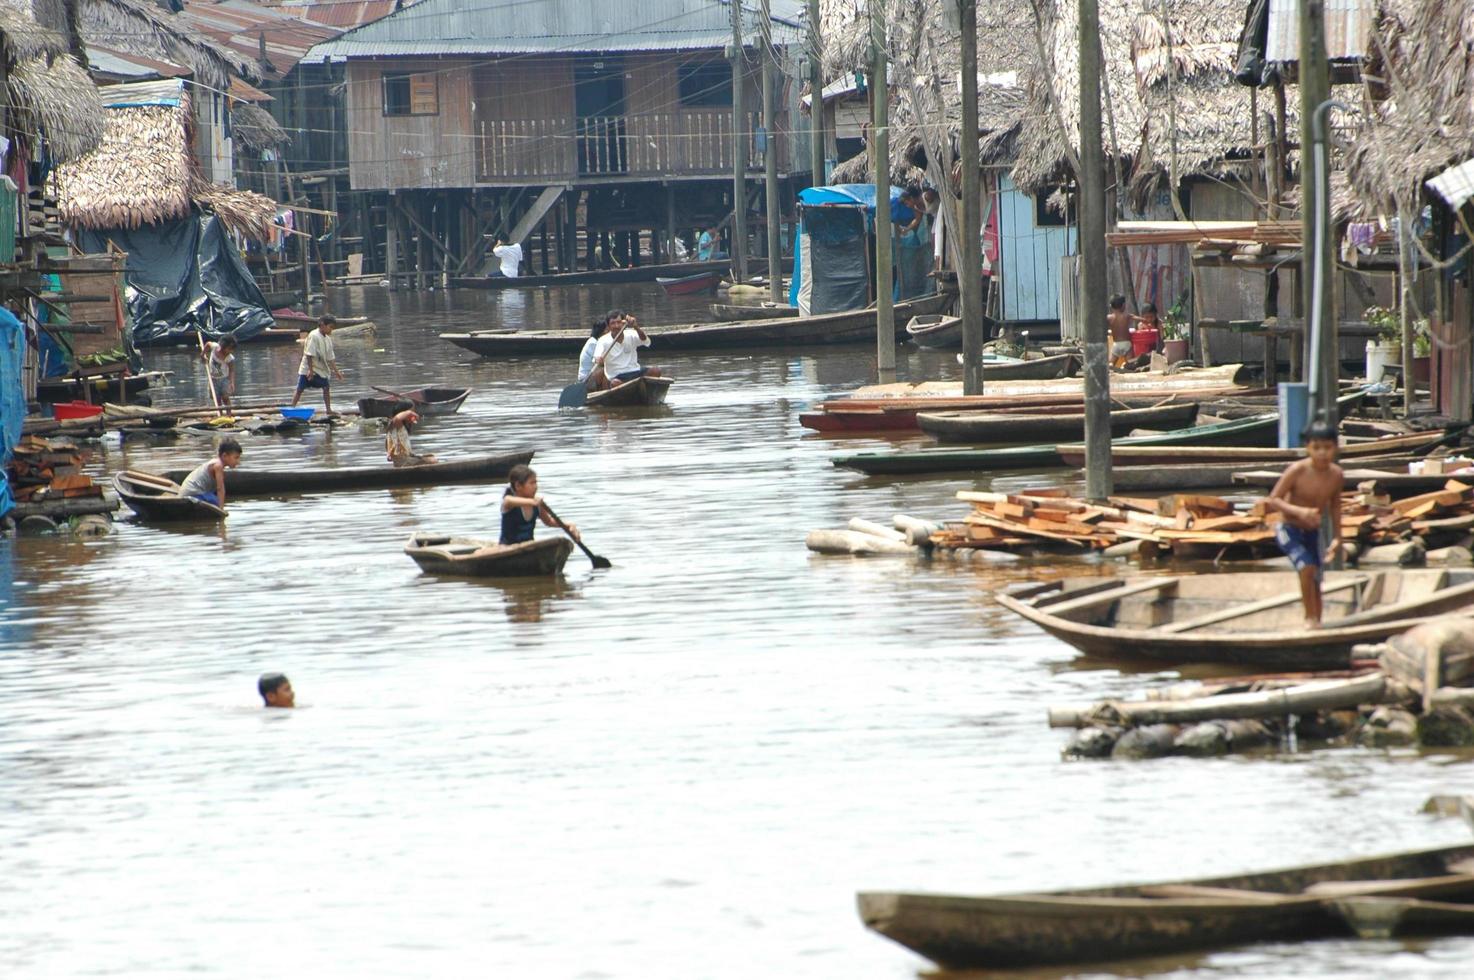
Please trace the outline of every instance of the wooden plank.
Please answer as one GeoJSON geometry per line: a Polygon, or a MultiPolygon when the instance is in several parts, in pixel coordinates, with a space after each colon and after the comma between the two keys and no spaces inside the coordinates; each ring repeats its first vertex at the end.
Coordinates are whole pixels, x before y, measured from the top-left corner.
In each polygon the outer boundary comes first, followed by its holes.
{"type": "MultiPolygon", "coordinates": [[[[1220,610],[1193,618],[1169,623],[1154,627],[1156,632],[1172,634],[1186,633],[1205,626],[1218,624],[1298,602],[1302,599],[1297,591],[1220,610]]],[[[1322,588],[1322,597],[1348,588],[1363,585],[1371,580],[1367,577],[1357,577],[1322,588]]]]}
{"type": "Polygon", "coordinates": [[[1143,593],[1168,590],[1176,587],[1180,580],[1177,576],[1147,579],[1128,584],[1112,589],[1052,604],[1046,610],[1052,615],[1059,615],[1066,612],[1072,612],[1143,593]]]}

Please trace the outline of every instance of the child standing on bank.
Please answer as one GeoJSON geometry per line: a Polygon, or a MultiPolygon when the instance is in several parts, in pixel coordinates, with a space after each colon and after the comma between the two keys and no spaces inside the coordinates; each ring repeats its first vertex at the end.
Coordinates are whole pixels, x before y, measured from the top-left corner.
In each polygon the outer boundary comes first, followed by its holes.
{"type": "Polygon", "coordinates": [[[330,375],[340,381],[344,377],[336,362],[331,336],[336,324],[334,316],[324,314],[319,319],[319,326],[310,333],[305,341],[296,389],[291,404],[296,407],[306,387],[322,389],[326,413],[332,414],[330,395],[330,375]]]}
{"type": "Polygon", "coordinates": [[[1340,557],[1342,542],[1340,505],[1344,479],[1342,469],[1335,463],[1339,447],[1336,427],[1317,421],[1306,430],[1306,457],[1288,467],[1264,502],[1267,510],[1281,514],[1283,519],[1276,528],[1276,541],[1298,572],[1307,628],[1318,628],[1322,618],[1321,576],[1323,563],[1340,557]],[[1321,527],[1323,514],[1329,514],[1334,537],[1328,548],[1321,543],[1321,527]]]}
{"type": "Polygon", "coordinates": [[[1125,296],[1118,294],[1110,298],[1110,310],[1107,316],[1107,321],[1112,343],[1110,351],[1112,368],[1121,368],[1131,359],[1133,351],[1130,331],[1132,318],[1125,310],[1125,296]]]}
{"type": "Polygon", "coordinates": [[[499,544],[507,545],[533,541],[536,523],[539,518],[548,527],[562,527],[575,541],[582,540],[575,525],[564,525],[555,520],[545,505],[538,491],[538,482],[536,472],[526,465],[518,464],[509,471],[509,485],[504,492],[501,502],[501,532],[499,544]]]}

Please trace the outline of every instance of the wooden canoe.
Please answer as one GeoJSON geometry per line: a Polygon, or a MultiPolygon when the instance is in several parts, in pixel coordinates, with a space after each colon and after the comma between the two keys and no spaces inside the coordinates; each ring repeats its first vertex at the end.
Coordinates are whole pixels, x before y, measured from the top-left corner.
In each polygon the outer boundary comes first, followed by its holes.
{"type": "MultiPolygon", "coordinates": [[[[319,316],[288,309],[274,309],[271,314],[281,328],[294,328],[301,332],[306,332],[318,327],[319,316]]],[[[356,317],[335,317],[334,338],[351,328],[361,328],[376,329],[376,325],[369,317],[360,316],[356,317]]]]}
{"type": "MultiPolygon", "coordinates": [[[[308,468],[278,471],[238,469],[228,471],[226,480],[227,492],[230,497],[267,496],[289,494],[381,489],[463,482],[484,482],[506,478],[512,466],[529,463],[534,455],[533,449],[509,453],[481,456],[414,466],[394,467],[386,464],[375,466],[336,468],[308,468]]],[[[189,471],[179,470],[163,474],[170,479],[182,479],[189,471]]]]}
{"type": "Polygon", "coordinates": [[[906,325],[907,339],[918,346],[933,349],[962,350],[962,319],[958,316],[947,316],[939,314],[932,314],[914,317],[906,325]]]}
{"type": "MultiPolygon", "coordinates": [[[[1243,474],[1243,463],[1193,463],[1191,464],[1112,466],[1113,490],[1118,494],[1166,493],[1185,490],[1228,488],[1238,482],[1273,486],[1288,463],[1270,464],[1271,468],[1255,475],[1263,477],[1264,482],[1236,479],[1243,474]]],[[[1411,455],[1393,455],[1358,458],[1358,464],[1405,470],[1408,463],[1423,457],[1411,455]]],[[[1348,483],[1355,484],[1351,474],[1364,471],[1348,471],[1348,483]]]]}
{"type": "Polygon", "coordinates": [[[971,472],[1049,468],[1062,466],[1056,447],[1051,444],[987,449],[934,449],[905,452],[863,453],[833,457],[833,466],[858,470],[870,475],[896,475],[953,472],[971,472]]]}
{"type": "MultiPolygon", "coordinates": [[[[965,442],[979,444],[1008,444],[1084,438],[1085,415],[1077,413],[1023,415],[985,412],[918,413],[916,422],[922,431],[944,442],[965,442]]],[[[1122,436],[1136,428],[1175,428],[1192,425],[1199,409],[1195,402],[1110,412],[1110,426],[1113,436],[1122,436]]]]}
{"type": "Polygon", "coordinates": [[[725,304],[710,304],[709,309],[714,320],[719,321],[728,321],[795,317],[799,315],[798,307],[773,304],[769,301],[759,305],[725,304]]]}
{"type": "Polygon", "coordinates": [[[452,287],[498,290],[516,288],[577,286],[612,283],[651,282],[662,276],[684,277],[707,271],[724,274],[730,270],[730,259],[661,264],[597,270],[585,270],[510,278],[495,276],[454,277],[449,281],[452,287]]]}
{"type": "Polygon", "coordinates": [[[114,475],[113,485],[120,498],[142,521],[159,522],[215,521],[223,520],[228,515],[225,510],[204,500],[183,495],[182,487],[174,481],[139,471],[127,470],[114,475]]]}
{"type": "MultiPolygon", "coordinates": [[[[1474,474],[1408,474],[1404,463],[1400,472],[1383,469],[1343,468],[1344,485],[1354,487],[1367,483],[1373,484],[1373,489],[1397,499],[1443,490],[1451,480],[1465,484],[1474,484],[1474,474]]],[[[1234,472],[1231,478],[1232,484],[1272,488],[1278,480],[1278,472],[1264,470],[1234,472]]],[[[1358,459],[1358,464],[1370,464],[1371,460],[1358,459]]]]}
{"type": "Polygon", "coordinates": [[[1327,572],[1323,583],[1324,621],[1321,629],[1305,630],[1296,572],[1226,572],[1179,577],[1140,577],[1129,580],[1093,578],[1060,580],[994,596],[999,603],[1087,655],[1175,663],[1203,662],[1263,666],[1289,670],[1331,669],[1348,667],[1352,645],[1380,641],[1430,617],[1474,606],[1474,569],[1392,569],[1368,572],[1327,572]]]}
{"type": "MultiPolygon", "coordinates": [[[[1115,466],[1139,466],[1196,463],[1236,463],[1242,466],[1260,463],[1292,462],[1306,456],[1303,448],[1291,448],[1219,446],[1194,442],[1188,434],[1215,427],[1206,426],[1163,433],[1171,439],[1163,442],[1161,436],[1132,437],[1114,441],[1112,449],[1112,461],[1115,466]]],[[[1342,459],[1408,453],[1433,447],[1448,437],[1443,429],[1343,444],[1339,454],[1342,459]]],[[[1084,467],[1085,449],[1082,443],[1058,446],[1060,456],[1068,466],[1084,467]]]]}
{"type": "Polygon", "coordinates": [[[382,418],[391,417],[401,411],[412,408],[419,414],[436,416],[455,414],[473,389],[468,388],[424,387],[401,392],[402,398],[391,395],[358,399],[358,406],[363,418],[382,418]]]}
{"type": "Polygon", "coordinates": [[[414,534],[403,549],[426,573],[480,577],[544,576],[559,574],[573,550],[573,542],[567,537],[553,536],[513,545],[501,545],[494,541],[461,537],[414,534]]]}
{"type": "MultiPolygon", "coordinates": [[[[876,310],[869,309],[805,317],[780,317],[765,319],[649,328],[654,345],[661,350],[694,350],[797,345],[818,345],[875,342],[876,310]]],[[[552,356],[576,358],[588,337],[588,330],[534,331],[507,330],[441,334],[439,338],[484,357],[513,356],[552,356]]],[[[897,319],[916,313],[942,309],[952,297],[939,294],[896,305],[897,319]]]]}
{"type": "Polygon", "coordinates": [[[665,405],[667,394],[674,380],[673,378],[643,376],[610,389],[588,393],[586,403],[589,408],[609,408],[665,405]]]}
{"type": "Polygon", "coordinates": [[[722,277],[721,271],[712,271],[677,277],[657,277],[656,281],[667,296],[692,295],[715,290],[722,277]]]}
{"type": "Polygon", "coordinates": [[[1341,937],[1354,934],[1333,903],[1361,897],[1459,899],[1474,895],[1474,876],[1467,872],[1474,855],[1472,844],[1314,865],[1190,880],[989,896],[871,892],[858,894],[859,915],[868,927],[950,970],[990,970],[1105,961],[1188,952],[1261,941],[1341,937]]]}

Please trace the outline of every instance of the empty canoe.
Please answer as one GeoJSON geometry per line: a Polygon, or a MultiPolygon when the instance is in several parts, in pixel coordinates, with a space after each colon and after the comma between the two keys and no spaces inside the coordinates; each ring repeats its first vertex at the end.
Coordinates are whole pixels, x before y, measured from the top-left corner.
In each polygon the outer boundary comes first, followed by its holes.
{"type": "Polygon", "coordinates": [[[391,417],[401,411],[412,408],[422,415],[447,415],[456,413],[472,390],[468,388],[424,387],[396,393],[389,393],[384,396],[359,399],[358,404],[362,417],[369,418],[391,417]]]}
{"type": "Polygon", "coordinates": [[[174,481],[139,471],[124,471],[114,475],[113,484],[119,496],[141,520],[158,522],[219,521],[228,515],[225,510],[204,500],[183,495],[181,487],[174,481]]]}
{"type": "Polygon", "coordinates": [[[1320,629],[1306,629],[1296,572],[1219,573],[1162,577],[1064,579],[996,595],[997,602],[1087,655],[1176,663],[1197,662],[1263,666],[1291,670],[1346,668],[1354,644],[1382,641],[1428,617],[1462,610],[1474,605],[1474,569],[1393,569],[1370,572],[1327,572],[1323,583],[1324,619],[1320,629]]]}
{"type": "Polygon", "coordinates": [[[667,296],[691,295],[715,290],[722,277],[721,272],[714,271],[679,277],[657,277],[656,281],[667,296]]]}
{"type": "Polygon", "coordinates": [[[1051,444],[989,449],[939,449],[882,453],[863,453],[832,458],[833,466],[858,470],[871,475],[895,475],[952,472],[968,472],[1048,468],[1062,465],[1056,447],[1051,444]]]}
{"type": "Polygon", "coordinates": [[[572,539],[561,536],[553,536],[513,545],[502,545],[494,541],[471,538],[417,534],[410,538],[403,550],[427,573],[482,577],[501,577],[554,575],[561,571],[573,549],[572,539]]]}
{"type": "MultiPolygon", "coordinates": [[[[873,892],[858,894],[859,914],[869,928],[951,970],[991,970],[1106,961],[1197,951],[1258,941],[1343,937],[1355,934],[1334,903],[1356,898],[1455,899],[1474,895],[1474,845],[1460,845],[1315,865],[1192,880],[986,896],[873,892]]],[[[1422,917],[1446,926],[1451,916],[1430,914],[1422,917]]]]}
{"type": "Polygon", "coordinates": [[[933,349],[962,350],[962,317],[934,314],[912,317],[906,326],[906,333],[909,340],[919,346],[933,349]]]}
{"type": "MultiPolygon", "coordinates": [[[[264,470],[236,469],[227,472],[226,483],[228,496],[266,496],[280,494],[367,490],[461,482],[483,482],[506,478],[513,465],[530,463],[534,450],[524,450],[511,453],[482,456],[415,466],[392,467],[386,463],[375,466],[336,468],[307,468],[292,470],[264,470]]],[[[188,471],[179,470],[164,474],[171,479],[182,479],[188,471]]]]}
{"type": "MultiPolygon", "coordinates": [[[[1077,439],[1084,437],[1085,419],[1084,413],[1026,414],[982,412],[923,412],[916,415],[918,427],[941,441],[1002,444],[1077,439]]],[[[1197,403],[1188,403],[1110,412],[1110,427],[1113,435],[1124,435],[1133,429],[1190,426],[1197,415],[1197,403]]]]}
{"type": "Polygon", "coordinates": [[[586,403],[587,407],[598,408],[632,407],[661,405],[665,403],[667,394],[675,379],[667,377],[653,377],[645,376],[617,385],[611,389],[588,393],[586,403]]]}

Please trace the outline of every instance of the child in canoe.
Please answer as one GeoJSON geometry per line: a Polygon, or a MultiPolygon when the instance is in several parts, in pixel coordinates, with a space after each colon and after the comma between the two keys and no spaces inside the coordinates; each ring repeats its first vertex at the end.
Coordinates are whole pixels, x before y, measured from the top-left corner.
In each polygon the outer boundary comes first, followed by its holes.
{"type": "Polygon", "coordinates": [[[193,497],[224,509],[226,499],[225,470],[239,466],[243,449],[236,439],[227,437],[219,443],[216,457],[198,466],[190,472],[181,485],[181,496],[193,497]]]}
{"type": "Polygon", "coordinates": [[[549,527],[561,527],[576,540],[582,540],[575,525],[564,525],[557,521],[545,505],[538,491],[537,473],[527,466],[519,463],[510,470],[509,481],[501,502],[501,530],[499,545],[510,545],[533,541],[536,523],[539,518],[549,527]]]}
{"type": "Polygon", "coordinates": [[[1281,514],[1283,519],[1276,527],[1276,541],[1298,572],[1307,628],[1318,628],[1322,617],[1321,574],[1323,562],[1336,560],[1341,550],[1340,496],[1343,486],[1343,472],[1335,462],[1339,448],[1336,428],[1318,421],[1306,430],[1306,457],[1288,467],[1264,502],[1266,509],[1281,514]],[[1322,514],[1329,514],[1334,535],[1329,547],[1324,547],[1321,540],[1322,514]]]}
{"type": "Polygon", "coordinates": [[[422,465],[436,462],[436,457],[431,454],[415,454],[410,443],[410,431],[420,420],[420,416],[412,408],[393,415],[389,422],[386,435],[386,458],[396,467],[422,465]]]}

